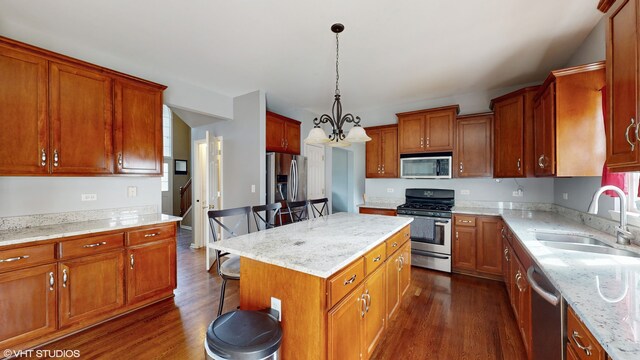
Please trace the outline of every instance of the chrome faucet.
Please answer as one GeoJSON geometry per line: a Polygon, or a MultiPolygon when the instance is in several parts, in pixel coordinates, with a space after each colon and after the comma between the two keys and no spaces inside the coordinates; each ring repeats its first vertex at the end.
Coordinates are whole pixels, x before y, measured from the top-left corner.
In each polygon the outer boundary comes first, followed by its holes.
{"type": "Polygon", "coordinates": [[[627,198],[623,191],[618,187],[611,185],[607,185],[600,188],[594,195],[588,210],[589,213],[594,214],[598,214],[598,201],[600,196],[606,191],[611,190],[617,193],[620,200],[620,225],[615,228],[616,230],[617,244],[629,245],[634,236],[627,228],[627,198]]]}

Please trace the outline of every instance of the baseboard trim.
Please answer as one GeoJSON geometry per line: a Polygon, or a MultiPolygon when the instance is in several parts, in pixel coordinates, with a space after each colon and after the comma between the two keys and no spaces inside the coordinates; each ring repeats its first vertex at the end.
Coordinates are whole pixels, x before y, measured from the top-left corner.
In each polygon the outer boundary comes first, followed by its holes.
{"type": "Polygon", "coordinates": [[[180,224],[180,228],[183,229],[192,231],[193,230],[192,226],[189,226],[180,224]]]}

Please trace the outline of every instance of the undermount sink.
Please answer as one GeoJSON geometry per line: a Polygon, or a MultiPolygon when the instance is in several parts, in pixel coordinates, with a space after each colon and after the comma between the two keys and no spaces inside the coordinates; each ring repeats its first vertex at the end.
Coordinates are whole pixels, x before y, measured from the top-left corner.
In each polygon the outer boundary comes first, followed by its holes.
{"type": "Polygon", "coordinates": [[[552,233],[536,232],[536,239],[541,243],[546,246],[564,250],[576,251],[603,254],[633,257],[640,258],[640,254],[623,249],[617,249],[606,243],[595,238],[583,235],[562,234],[552,233]]]}

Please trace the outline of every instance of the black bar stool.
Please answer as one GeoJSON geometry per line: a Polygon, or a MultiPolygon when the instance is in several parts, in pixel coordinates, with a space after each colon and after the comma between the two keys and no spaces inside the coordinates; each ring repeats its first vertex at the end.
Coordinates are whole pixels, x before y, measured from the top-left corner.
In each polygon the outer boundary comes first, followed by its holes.
{"type": "Polygon", "coordinates": [[[298,222],[310,219],[309,218],[308,209],[308,202],[305,200],[301,201],[295,201],[291,202],[287,201],[287,206],[290,218],[292,222],[298,222]]]}
{"type": "Polygon", "coordinates": [[[280,202],[266,205],[253,206],[252,209],[253,215],[258,231],[273,228],[282,225],[282,205],[280,202]],[[260,214],[264,212],[264,217],[260,214]]]}
{"type": "Polygon", "coordinates": [[[310,205],[313,215],[314,218],[321,217],[329,214],[328,207],[328,199],[326,198],[319,198],[321,199],[316,199],[310,200],[308,201],[310,205]]]}

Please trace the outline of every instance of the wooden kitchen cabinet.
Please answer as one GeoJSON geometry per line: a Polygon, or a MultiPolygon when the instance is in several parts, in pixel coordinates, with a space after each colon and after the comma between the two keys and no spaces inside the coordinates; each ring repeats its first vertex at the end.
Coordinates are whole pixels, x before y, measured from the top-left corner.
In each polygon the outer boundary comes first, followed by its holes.
{"type": "Polygon", "coordinates": [[[599,62],[558,70],[552,71],[536,95],[534,101],[534,145],[535,155],[534,170],[535,176],[556,176],[560,177],[581,176],[601,176],[606,154],[606,145],[602,107],[602,95],[601,90],[605,84],[605,62],[599,62]],[[575,161],[580,158],[584,161],[575,161]]]}
{"type": "Polygon", "coordinates": [[[365,307],[363,338],[364,342],[362,352],[368,360],[382,338],[386,327],[387,317],[385,304],[386,290],[386,268],[381,266],[367,278],[364,285],[365,307]]]}
{"type": "Polygon", "coordinates": [[[411,272],[411,246],[410,242],[406,242],[400,249],[401,257],[401,262],[399,274],[399,284],[400,300],[409,288],[410,284],[411,272]]]}
{"type": "Polygon", "coordinates": [[[89,322],[120,308],[124,305],[124,249],[110,252],[78,258],[61,262],[58,270],[60,301],[60,326],[64,327],[85,321],[89,322]]]}
{"type": "Polygon", "coordinates": [[[362,297],[364,285],[361,285],[348,295],[328,313],[328,355],[329,359],[342,360],[358,360],[362,359],[363,337],[364,328],[362,322],[365,311],[365,301],[362,297]]]}
{"type": "Polygon", "coordinates": [[[457,178],[470,177],[491,177],[493,174],[493,159],[492,155],[493,147],[493,113],[484,113],[482,114],[474,114],[462,116],[458,116],[456,122],[456,150],[454,154],[454,167],[453,173],[457,178]]]}
{"type": "Polygon", "coordinates": [[[400,270],[400,252],[396,252],[392,255],[387,257],[387,261],[385,265],[386,269],[386,284],[387,288],[386,309],[386,313],[387,319],[391,319],[399,307],[401,298],[400,295],[401,290],[400,289],[399,275],[398,274],[400,270]]]}
{"type": "Polygon", "coordinates": [[[585,360],[591,359],[596,360],[605,360],[607,355],[603,348],[576,314],[572,308],[568,306],[566,318],[567,355],[571,351],[573,352],[572,356],[576,359],[585,360]],[[587,354],[587,349],[589,349],[589,354],[587,354]]]}
{"type": "Polygon", "coordinates": [[[454,148],[455,118],[459,112],[459,105],[444,107],[396,114],[398,118],[398,133],[399,153],[404,154],[433,152],[452,152],[454,148]]]}
{"type": "Polygon", "coordinates": [[[518,262],[518,269],[516,274],[517,278],[515,279],[517,288],[519,292],[516,305],[518,308],[518,323],[520,332],[526,350],[529,355],[529,359],[532,350],[531,345],[531,288],[527,279],[527,270],[522,264],[518,262]]]}
{"type": "Polygon", "coordinates": [[[491,100],[490,106],[494,113],[494,151],[493,174],[495,178],[510,177],[525,177],[534,175],[533,168],[534,146],[533,139],[533,97],[540,87],[536,86],[524,88],[491,100]]]}
{"type": "Polygon", "coordinates": [[[115,142],[116,172],[120,174],[137,174],[162,175],[163,148],[162,113],[162,87],[141,84],[123,79],[118,79],[115,84],[115,127],[114,136],[115,142]]]}
{"type": "Polygon", "coordinates": [[[26,268],[0,274],[0,327],[0,345],[3,349],[12,348],[17,344],[55,332],[57,327],[57,310],[58,306],[56,286],[58,281],[56,263],[26,268]]]}
{"type": "Polygon", "coordinates": [[[149,299],[168,294],[171,294],[176,287],[176,245],[175,238],[170,238],[165,240],[156,241],[129,248],[127,252],[127,304],[133,304],[142,302],[149,299]]]}
{"type": "Polygon", "coordinates": [[[453,270],[468,270],[475,271],[476,267],[476,227],[464,227],[456,226],[454,232],[452,263],[453,270]]]}
{"type": "Polygon", "coordinates": [[[266,151],[288,153],[296,155],[300,155],[300,122],[272,112],[267,111],[266,116],[266,151]]]}
{"type": "Polygon", "coordinates": [[[359,213],[362,214],[372,214],[390,216],[396,216],[398,212],[394,209],[390,209],[372,208],[364,206],[360,206],[359,209],[359,213]]]}
{"type": "Polygon", "coordinates": [[[618,2],[618,7],[609,15],[607,31],[607,51],[606,60],[607,64],[606,77],[608,102],[608,111],[606,143],[607,150],[606,163],[608,167],[614,171],[640,171],[640,132],[638,124],[639,119],[640,93],[639,69],[640,54],[637,50],[640,46],[640,34],[638,30],[640,22],[640,0],[624,0],[618,2]]]}
{"type": "Polygon", "coordinates": [[[0,135],[0,174],[9,175],[43,175],[48,173],[47,159],[49,146],[48,95],[48,72],[47,61],[43,58],[9,46],[0,42],[0,99],[0,121],[2,128],[0,135]]]}
{"type": "Polygon", "coordinates": [[[381,126],[366,128],[367,135],[373,140],[366,142],[366,178],[398,178],[398,165],[399,161],[398,152],[398,134],[397,125],[386,125],[381,126]]]}
{"type": "Polygon", "coordinates": [[[500,226],[501,220],[497,217],[478,217],[477,224],[476,257],[476,270],[483,273],[501,276],[503,271],[503,265],[502,244],[500,234],[500,226]]]}
{"type": "Polygon", "coordinates": [[[502,240],[500,235],[501,229],[500,225],[501,221],[499,217],[489,216],[479,216],[455,214],[453,221],[454,225],[453,230],[452,263],[453,272],[457,272],[500,280],[503,276],[503,264],[502,259],[504,255],[502,240]]]}

